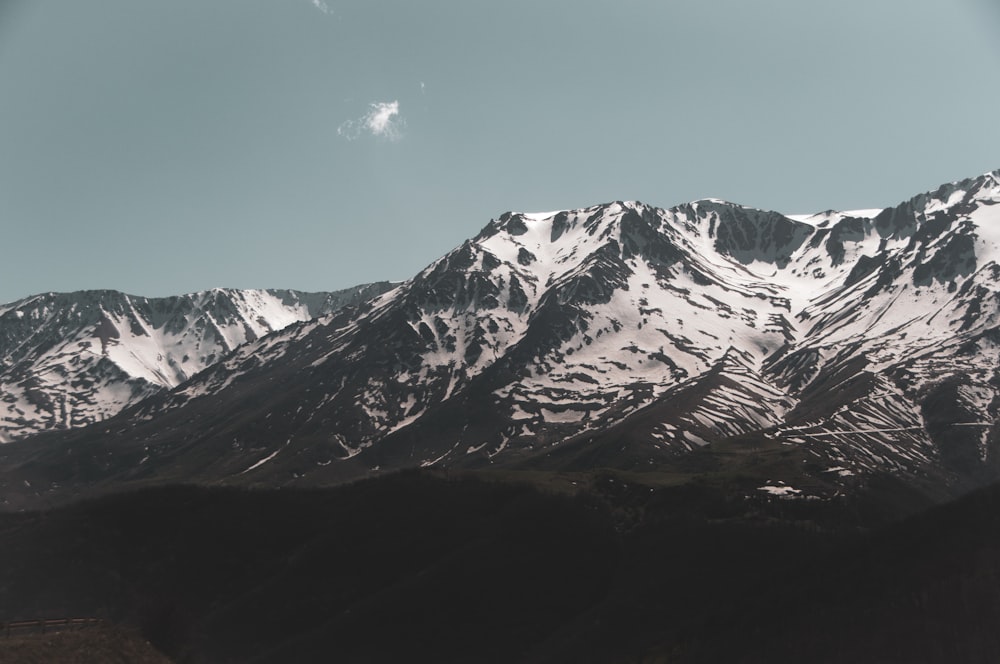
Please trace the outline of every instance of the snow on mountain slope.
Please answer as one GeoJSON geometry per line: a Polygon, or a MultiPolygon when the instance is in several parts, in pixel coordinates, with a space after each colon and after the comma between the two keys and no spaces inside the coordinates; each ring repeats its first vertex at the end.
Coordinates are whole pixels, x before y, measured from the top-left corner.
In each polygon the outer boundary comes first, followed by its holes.
{"type": "MultiPolygon", "coordinates": [[[[141,449],[144,473],[166,462],[194,478],[281,482],[340,481],[399,466],[586,463],[635,468],[667,462],[714,444],[743,439],[794,451],[823,486],[834,487],[880,471],[921,478],[939,472],[973,480],[1000,471],[995,426],[1000,393],[1000,171],[947,185],[888,209],[789,216],[708,199],[665,210],[630,201],[534,215],[510,212],[397,288],[355,307],[251,341],[170,392],[162,393],[109,421],[101,439],[122,455],[121,472],[141,449]]],[[[74,444],[90,440],[84,430],[74,444]]]]}
{"type": "Polygon", "coordinates": [[[997,401],[998,356],[989,350],[999,324],[997,279],[1000,275],[1000,180],[996,172],[973,181],[950,185],[883,212],[864,225],[864,243],[878,237],[878,251],[860,254],[847,278],[814,297],[796,316],[802,334],[794,349],[770,365],[779,383],[794,382],[801,386],[800,401],[790,432],[804,430],[797,414],[818,410],[823,416],[810,421],[806,443],[828,455],[834,448],[841,457],[856,457],[858,470],[884,468],[889,457],[904,465],[952,456],[952,446],[971,445],[982,462],[996,455],[989,450],[997,401]],[[954,385],[955,394],[934,409],[950,413],[951,422],[978,426],[934,430],[926,401],[946,385],[954,385]],[[829,393],[837,385],[862,391],[858,398],[831,409],[829,393]],[[838,437],[832,432],[857,430],[865,433],[838,437]],[[872,452],[882,447],[886,455],[872,452]]]}
{"type": "MultiPolygon", "coordinates": [[[[780,288],[767,283],[733,257],[720,253],[711,258],[698,253],[717,234],[730,252],[766,260],[772,253],[781,258],[812,229],[770,212],[760,237],[748,237],[738,218],[724,217],[729,207],[714,202],[699,215],[697,209],[667,213],[638,203],[619,203],[549,216],[506,215],[351,320],[326,323],[287,339],[280,334],[250,345],[169,397],[167,408],[179,408],[193,399],[221,393],[294,353],[321,384],[313,385],[300,373],[295,376],[323,397],[302,394],[293,413],[282,412],[279,419],[302,436],[322,435],[312,424],[318,419],[341,439],[349,457],[389,435],[400,433],[472,386],[490,385],[488,398],[509,424],[485,439],[451,441],[451,453],[419,459],[423,463],[475,452],[492,457],[507,447],[530,448],[536,440],[620,420],[672,386],[707,371],[733,348],[744,349],[751,367],[759,367],[764,357],[787,341],[789,305],[780,288]],[[496,384],[496,372],[510,367],[509,379],[496,384]]],[[[153,417],[155,404],[143,409],[144,417],[153,417]]]]}
{"type": "Polygon", "coordinates": [[[217,361],[238,346],[292,324],[321,315],[360,298],[385,291],[389,284],[378,284],[332,293],[220,289],[171,298],[149,299],[108,291],[37,295],[0,307],[0,443],[25,437],[43,430],[76,427],[105,419],[152,394],[175,387],[217,361]]]}

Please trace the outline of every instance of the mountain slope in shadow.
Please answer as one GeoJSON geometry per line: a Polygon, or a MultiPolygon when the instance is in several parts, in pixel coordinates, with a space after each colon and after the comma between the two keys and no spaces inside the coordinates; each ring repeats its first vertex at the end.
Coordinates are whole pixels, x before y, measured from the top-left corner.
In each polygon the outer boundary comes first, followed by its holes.
{"type": "Polygon", "coordinates": [[[13,619],[57,615],[98,615],[138,629],[152,644],[179,662],[435,661],[440,662],[578,662],[583,661],[764,662],[780,656],[795,662],[985,662],[1000,659],[1000,506],[1000,486],[990,488],[899,522],[861,529],[859,522],[873,519],[838,504],[735,496],[709,486],[651,487],[608,473],[575,495],[545,493],[528,485],[485,480],[478,476],[410,471],[333,489],[252,491],[243,489],[168,487],[110,496],[46,512],[0,515],[0,603],[13,619]]]}

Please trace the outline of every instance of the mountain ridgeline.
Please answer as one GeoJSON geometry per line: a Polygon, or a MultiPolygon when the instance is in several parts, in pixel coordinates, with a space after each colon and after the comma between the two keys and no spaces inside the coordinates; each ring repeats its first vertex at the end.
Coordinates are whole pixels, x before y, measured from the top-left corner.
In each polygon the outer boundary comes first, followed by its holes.
{"type": "Polygon", "coordinates": [[[168,298],[144,298],[113,291],[38,294],[0,307],[0,442],[26,437],[40,431],[78,427],[104,420],[143,398],[173,388],[220,359],[240,345],[298,322],[316,317],[389,290],[391,284],[384,282],[328,293],[307,293],[289,290],[247,290],[221,289],[168,298]]]}
{"type": "MultiPolygon", "coordinates": [[[[133,483],[185,481],[280,486],[337,483],[408,467],[527,469],[573,472],[596,468],[725,476],[752,494],[822,500],[891,476],[936,496],[954,495],[998,478],[998,428],[994,425],[1000,394],[1000,175],[999,171],[947,185],[888,209],[789,216],[708,199],[665,210],[630,201],[543,214],[506,213],[406,282],[327,314],[299,303],[303,321],[283,329],[238,321],[226,328],[181,326],[165,304],[155,328],[193,341],[186,358],[163,359],[129,387],[122,412],[83,429],[40,436],[2,448],[7,497],[11,503],[72,488],[82,492],[133,483]],[[207,338],[228,340],[206,349],[207,338]]],[[[88,338],[61,352],[114,361],[114,344],[143,331],[133,323],[121,325],[105,305],[88,308],[88,338]]],[[[25,305],[0,308],[0,336],[9,347],[20,348],[10,318],[25,305]]],[[[50,420],[75,425],[76,405],[51,395],[50,420]]],[[[5,349],[5,376],[17,359],[5,349]]]]}

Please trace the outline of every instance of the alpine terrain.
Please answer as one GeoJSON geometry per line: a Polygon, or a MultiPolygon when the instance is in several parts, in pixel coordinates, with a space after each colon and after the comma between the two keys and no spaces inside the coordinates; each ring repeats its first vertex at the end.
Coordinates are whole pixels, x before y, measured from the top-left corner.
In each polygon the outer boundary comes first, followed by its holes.
{"type": "MultiPolygon", "coordinates": [[[[600,467],[679,473],[723,473],[731,459],[769,459],[748,478],[748,493],[800,499],[830,497],[879,477],[894,477],[940,495],[958,494],[997,476],[997,399],[1000,386],[1000,176],[1000,171],[943,186],[887,209],[787,215],[706,199],[666,210],[631,201],[549,213],[506,213],[408,281],[363,303],[265,335],[269,323],[253,327],[235,314],[226,334],[160,308],[156,324],[129,322],[130,305],[87,309],[103,325],[89,333],[91,357],[109,365],[100,377],[134,367],[110,389],[112,406],[95,405],[91,419],[153,394],[95,426],[4,447],[8,492],[45,494],[57,487],[105,487],[131,481],[219,481],[272,485],[336,483],[405,467],[583,470],[600,467]],[[167,355],[148,327],[185,341],[183,354],[167,355]],[[149,338],[140,351],[115,361],[126,339],[149,338]],[[233,353],[211,364],[226,348],[246,339],[233,353]],[[199,349],[206,336],[219,341],[199,349]]],[[[67,425],[65,399],[90,399],[86,383],[47,398],[50,420],[67,425]]],[[[4,308],[5,319],[26,308],[21,304],[4,308]]]]}
{"type": "Polygon", "coordinates": [[[310,319],[387,290],[391,285],[385,282],[329,293],[304,293],[295,291],[221,289],[170,298],[149,299],[111,291],[42,294],[0,306],[0,442],[23,438],[43,430],[77,427],[102,420],[148,396],[175,387],[219,359],[238,346],[298,321],[310,319]]]}
{"type": "Polygon", "coordinates": [[[738,662],[996,662],[1000,657],[1000,427],[1000,170],[881,209],[790,216],[708,199],[665,210],[631,201],[546,213],[506,213],[408,281],[313,296],[283,291],[219,291],[151,301],[109,292],[40,296],[0,307],[1,399],[7,443],[0,448],[0,628],[16,632],[0,649],[3,661],[44,661],[60,644],[49,634],[16,634],[27,625],[96,622],[107,634],[66,633],[67,650],[92,642],[115,654],[143,641],[176,662],[738,662]]]}

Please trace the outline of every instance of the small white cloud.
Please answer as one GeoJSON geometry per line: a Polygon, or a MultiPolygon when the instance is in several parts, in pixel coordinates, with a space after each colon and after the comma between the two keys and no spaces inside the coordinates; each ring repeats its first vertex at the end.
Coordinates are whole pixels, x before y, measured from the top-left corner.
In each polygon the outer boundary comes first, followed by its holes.
{"type": "Polygon", "coordinates": [[[397,100],[392,102],[373,104],[370,112],[366,117],[366,123],[368,128],[374,135],[381,136],[389,136],[396,132],[399,115],[399,104],[397,100]]]}
{"type": "Polygon", "coordinates": [[[333,12],[324,0],[312,0],[312,5],[317,9],[323,13],[332,16],[333,12]]]}
{"type": "Polygon", "coordinates": [[[360,118],[342,123],[337,130],[337,134],[349,140],[354,140],[367,133],[379,138],[395,141],[402,137],[402,131],[405,123],[400,114],[398,99],[391,102],[378,102],[369,104],[369,111],[360,118]]]}

